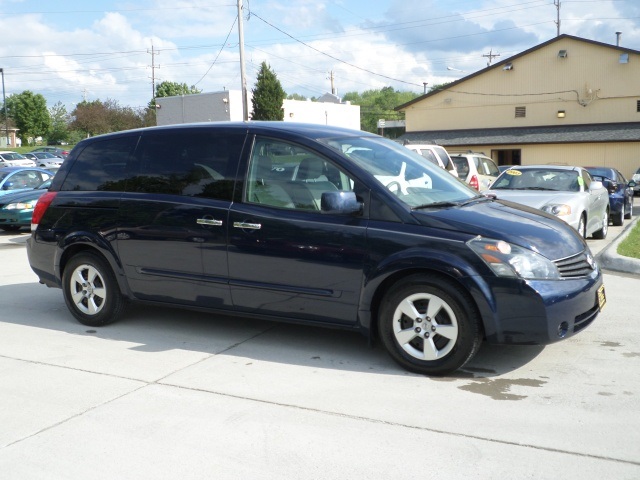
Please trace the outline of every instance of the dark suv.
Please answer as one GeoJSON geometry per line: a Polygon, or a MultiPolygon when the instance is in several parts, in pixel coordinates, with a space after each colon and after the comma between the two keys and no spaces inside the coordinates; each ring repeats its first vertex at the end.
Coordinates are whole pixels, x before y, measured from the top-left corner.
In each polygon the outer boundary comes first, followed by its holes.
{"type": "Polygon", "coordinates": [[[36,206],[27,253],[32,268],[46,286],[62,288],[70,312],[85,325],[102,326],[119,318],[128,300],[203,309],[241,316],[352,329],[381,340],[392,357],[408,370],[428,374],[446,374],[464,365],[475,353],[483,339],[496,343],[545,344],[569,337],[593,322],[606,300],[600,271],[583,239],[572,228],[557,218],[516,204],[489,199],[398,144],[369,133],[322,126],[274,122],[251,122],[171,126],[130,131],[85,139],[75,147],[36,206]]]}

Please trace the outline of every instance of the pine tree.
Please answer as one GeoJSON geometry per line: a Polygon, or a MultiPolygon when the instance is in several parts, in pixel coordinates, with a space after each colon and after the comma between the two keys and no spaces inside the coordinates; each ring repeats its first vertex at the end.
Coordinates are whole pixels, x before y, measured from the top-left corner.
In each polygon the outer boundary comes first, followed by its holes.
{"type": "Polygon", "coordinates": [[[276,75],[267,64],[266,62],[262,62],[257,76],[257,80],[255,86],[252,90],[252,101],[253,107],[252,116],[252,120],[275,120],[280,121],[284,120],[283,102],[286,97],[286,93],[283,89],[276,75]]]}

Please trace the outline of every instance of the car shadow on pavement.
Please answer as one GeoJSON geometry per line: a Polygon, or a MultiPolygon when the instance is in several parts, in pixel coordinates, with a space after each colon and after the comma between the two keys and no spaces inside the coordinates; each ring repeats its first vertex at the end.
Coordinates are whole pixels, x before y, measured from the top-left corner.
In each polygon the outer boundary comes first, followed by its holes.
{"type": "MultiPolygon", "coordinates": [[[[122,319],[104,327],[94,328],[80,324],[69,312],[64,302],[61,290],[48,288],[35,283],[0,286],[0,297],[3,301],[3,311],[13,313],[3,316],[0,324],[7,323],[66,333],[77,336],[88,336],[108,341],[107,348],[123,348],[152,354],[180,350],[201,352],[212,356],[219,355],[232,356],[250,361],[289,364],[316,369],[322,368],[388,375],[413,375],[394,363],[379,342],[370,347],[366,338],[357,332],[302,325],[281,323],[181,309],[135,304],[130,305],[122,319]]],[[[543,346],[500,346],[483,344],[477,355],[462,369],[446,377],[453,379],[495,377],[521,368],[542,352],[543,346]]],[[[70,340],[56,335],[46,342],[76,342],[78,338],[70,340]]],[[[69,348],[68,344],[58,348],[69,348]]],[[[40,334],[32,331],[29,335],[40,334]]]]}

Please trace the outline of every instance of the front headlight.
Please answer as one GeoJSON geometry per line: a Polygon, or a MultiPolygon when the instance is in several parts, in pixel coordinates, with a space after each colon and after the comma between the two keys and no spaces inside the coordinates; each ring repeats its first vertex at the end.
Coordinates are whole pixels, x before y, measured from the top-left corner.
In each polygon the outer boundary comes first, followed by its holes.
{"type": "Polygon", "coordinates": [[[548,213],[550,213],[556,216],[566,216],[571,214],[571,206],[564,204],[549,204],[542,207],[542,210],[548,213]]]}
{"type": "Polygon", "coordinates": [[[17,203],[12,203],[5,206],[5,209],[10,210],[33,210],[35,206],[35,202],[33,203],[24,202],[21,202],[17,203]]]}
{"type": "Polygon", "coordinates": [[[525,279],[537,279],[554,280],[560,278],[556,265],[544,256],[530,250],[499,240],[487,239],[479,236],[466,243],[491,269],[499,277],[519,277],[525,279]]]}

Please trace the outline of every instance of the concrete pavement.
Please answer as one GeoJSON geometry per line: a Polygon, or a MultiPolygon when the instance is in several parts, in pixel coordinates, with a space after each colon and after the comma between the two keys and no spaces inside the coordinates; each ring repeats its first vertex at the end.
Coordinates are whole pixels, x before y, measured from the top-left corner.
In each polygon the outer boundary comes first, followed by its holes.
{"type": "MultiPolygon", "coordinates": [[[[640,332],[636,316],[640,277],[606,273],[608,303],[596,322],[579,335],[551,346],[500,347],[484,345],[475,359],[456,375],[438,379],[409,374],[394,364],[379,346],[370,349],[359,335],[322,329],[269,323],[171,309],[133,307],[121,322],[97,330],[78,324],[67,311],[60,291],[39,285],[25,258],[25,234],[0,236],[0,477],[10,479],[332,479],[517,478],[540,479],[640,479],[640,332]]],[[[597,252],[605,251],[608,242],[588,240],[597,252]]]]}

